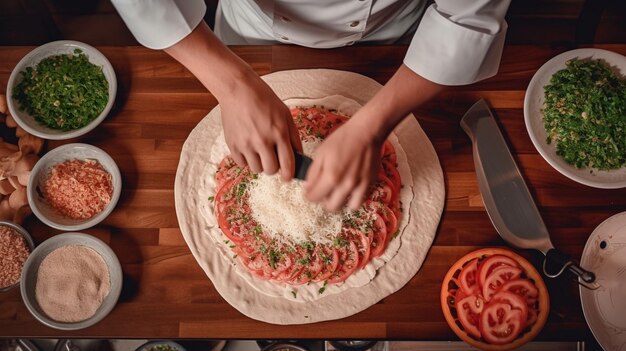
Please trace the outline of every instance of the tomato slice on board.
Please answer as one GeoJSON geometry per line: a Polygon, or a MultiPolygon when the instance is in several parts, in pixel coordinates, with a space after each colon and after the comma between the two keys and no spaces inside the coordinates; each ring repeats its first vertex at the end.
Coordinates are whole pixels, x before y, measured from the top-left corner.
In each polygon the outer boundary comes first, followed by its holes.
{"type": "Polygon", "coordinates": [[[495,300],[488,303],[484,308],[481,315],[479,325],[479,330],[483,339],[492,344],[496,345],[500,345],[509,343],[516,339],[519,334],[521,333],[525,326],[526,315],[524,315],[522,310],[516,309],[505,300],[495,300]]]}
{"type": "Polygon", "coordinates": [[[385,204],[391,204],[395,194],[393,189],[394,185],[385,175],[379,174],[378,178],[372,190],[369,198],[373,201],[381,202],[385,204]]]}
{"type": "Polygon", "coordinates": [[[479,322],[484,306],[484,302],[482,298],[476,294],[466,295],[460,290],[458,290],[455,298],[457,314],[459,320],[465,331],[480,340],[481,336],[481,333],[479,329],[479,322]]]}
{"type": "Polygon", "coordinates": [[[527,279],[520,278],[518,279],[514,279],[503,284],[498,291],[501,292],[506,291],[511,292],[523,298],[528,306],[528,316],[526,325],[528,326],[533,324],[537,319],[538,313],[537,309],[538,297],[539,292],[535,284],[531,281],[527,279]]]}
{"type": "Polygon", "coordinates": [[[522,269],[518,267],[514,267],[510,266],[502,265],[493,270],[490,274],[486,279],[484,284],[482,287],[482,294],[485,300],[489,301],[505,282],[518,278],[522,273],[522,269]]]}
{"type": "Polygon", "coordinates": [[[520,296],[526,301],[528,305],[534,304],[537,300],[538,294],[538,290],[534,283],[527,279],[521,278],[513,279],[506,282],[502,285],[498,291],[508,291],[520,296]]]}
{"type": "Polygon", "coordinates": [[[372,241],[367,235],[360,231],[357,231],[355,239],[356,239],[359,255],[359,263],[357,268],[361,268],[365,266],[369,261],[370,256],[371,252],[371,247],[370,245],[372,241]]]}
{"type": "Polygon", "coordinates": [[[393,233],[387,233],[387,228],[380,214],[376,214],[377,217],[374,223],[374,228],[373,233],[369,233],[372,235],[372,239],[370,257],[374,258],[379,256],[383,254],[386,248],[387,237],[393,233]]]}
{"type": "Polygon", "coordinates": [[[397,194],[401,191],[401,178],[398,170],[396,167],[395,163],[391,163],[391,161],[387,161],[383,160],[382,165],[382,171],[386,177],[390,180],[393,185],[394,192],[397,194]]]}
{"type": "Polygon", "coordinates": [[[389,140],[387,140],[383,143],[382,152],[382,157],[383,161],[389,161],[393,166],[397,162],[397,158],[394,146],[393,145],[389,140]]]}
{"type": "Polygon", "coordinates": [[[323,249],[325,257],[325,262],[326,266],[322,270],[313,280],[314,282],[324,281],[328,279],[337,269],[339,265],[339,253],[337,249],[326,246],[324,246],[323,249]]]}
{"type": "Polygon", "coordinates": [[[478,294],[480,291],[476,278],[478,267],[478,259],[474,258],[468,263],[464,266],[460,273],[458,277],[458,284],[460,289],[467,295],[478,294]]]}
{"type": "Polygon", "coordinates": [[[328,281],[330,283],[339,283],[345,281],[357,268],[359,263],[358,250],[357,245],[351,240],[347,249],[340,250],[340,259],[339,261],[341,265],[335,273],[331,277],[328,281]]]}
{"type": "Polygon", "coordinates": [[[496,254],[488,257],[482,261],[479,265],[478,272],[478,282],[481,287],[484,286],[487,276],[496,268],[503,265],[507,266],[516,267],[518,266],[517,262],[513,259],[507,256],[503,255],[496,254]]]}

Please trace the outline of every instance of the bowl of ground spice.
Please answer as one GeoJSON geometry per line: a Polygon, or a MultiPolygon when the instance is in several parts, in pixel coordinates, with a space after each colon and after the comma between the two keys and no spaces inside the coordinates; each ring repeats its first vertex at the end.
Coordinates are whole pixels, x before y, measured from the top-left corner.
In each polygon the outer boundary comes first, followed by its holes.
{"type": "Polygon", "coordinates": [[[28,257],[34,248],[34,243],[28,232],[22,227],[14,223],[6,221],[0,221],[0,292],[4,292],[16,287],[19,283],[23,266],[28,257]]]}
{"type": "Polygon", "coordinates": [[[47,326],[62,330],[76,330],[86,328],[99,322],[109,314],[116,304],[120,294],[123,280],[122,270],[118,258],[108,245],[95,237],[82,233],[62,233],[42,242],[31,254],[24,265],[20,285],[22,297],[27,308],[34,317],[47,326]]]}
{"type": "Polygon", "coordinates": [[[49,226],[60,230],[75,231],[89,228],[101,222],[112,212],[120,196],[122,183],[120,172],[114,160],[103,150],[88,144],[75,143],[63,145],[50,151],[41,158],[33,168],[27,189],[28,202],[36,217],[49,226]]]}
{"type": "Polygon", "coordinates": [[[21,59],[10,75],[7,87],[8,108],[18,125],[31,134],[47,139],[60,140],[74,138],[92,130],[105,118],[112,108],[116,96],[117,84],[114,70],[107,58],[98,50],[84,43],[64,40],[45,44],[34,49],[21,59]]]}

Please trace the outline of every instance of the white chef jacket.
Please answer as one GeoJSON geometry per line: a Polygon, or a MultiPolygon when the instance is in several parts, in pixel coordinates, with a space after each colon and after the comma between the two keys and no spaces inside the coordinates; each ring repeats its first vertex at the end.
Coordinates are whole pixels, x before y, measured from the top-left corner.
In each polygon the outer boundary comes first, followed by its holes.
{"type": "MultiPolygon", "coordinates": [[[[504,18],[511,0],[437,0],[424,11],[427,0],[223,0],[219,3],[216,19],[215,33],[228,45],[239,44],[257,44],[288,43],[317,48],[331,48],[349,45],[358,42],[390,43],[408,33],[416,30],[404,60],[406,66],[428,80],[445,85],[465,85],[493,76],[497,73],[507,28],[504,18]]],[[[113,4],[137,40],[144,46],[155,49],[163,49],[175,44],[189,34],[202,20],[206,10],[204,0],[112,0],[113,4]]]]}

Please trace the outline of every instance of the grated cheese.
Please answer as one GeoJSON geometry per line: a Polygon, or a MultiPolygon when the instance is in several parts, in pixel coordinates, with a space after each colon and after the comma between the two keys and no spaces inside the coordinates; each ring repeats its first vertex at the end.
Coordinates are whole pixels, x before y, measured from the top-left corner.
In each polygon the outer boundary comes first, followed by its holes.
{"type": "MultiPolygon", "coordinates": [[[[249,186],[249,203],[253,219],[260,225],[265,233],[279,244],[294,244],[311,241],[322,244],[331,244],[342,228],[342,215],[338,213],[331,213],[325,210],[321,205],[309,202],[304,197],[304,191],[301,180],[294,180],[287,182],[282,181],[278,174],[270,176],[263,174],[259,174],[257,179],[252,180],[249,186]]],[[[306,155],[312,156],[316,147],[320,144],[321,139],[303,142],[303,148],[306,155]]]]}

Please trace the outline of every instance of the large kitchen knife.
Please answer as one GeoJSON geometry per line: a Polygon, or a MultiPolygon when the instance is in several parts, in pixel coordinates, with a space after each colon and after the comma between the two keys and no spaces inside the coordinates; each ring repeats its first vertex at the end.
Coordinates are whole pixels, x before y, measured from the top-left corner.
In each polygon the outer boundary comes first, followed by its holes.
{"type": "Polygon", "coordinates": [[[485,100],[480,100],[469,109],[461,120],[461,126],[471,139],[473,144],[473,156],[479,187],[487,213],[497,231],[504,240],[517,247],[527,249],[536,249],[542,252],[545,256],[543,267],[544,273],[551,278],[557,277],[567,269],[578,277],[581,284],[589,288],[594,289],[598,287],[593,273],[585,270],[565,254],[554,248],[547,229],[496,122],[485,100]],[[559,266],[554,272],[548,272],[546,260],[559,266]]]}

